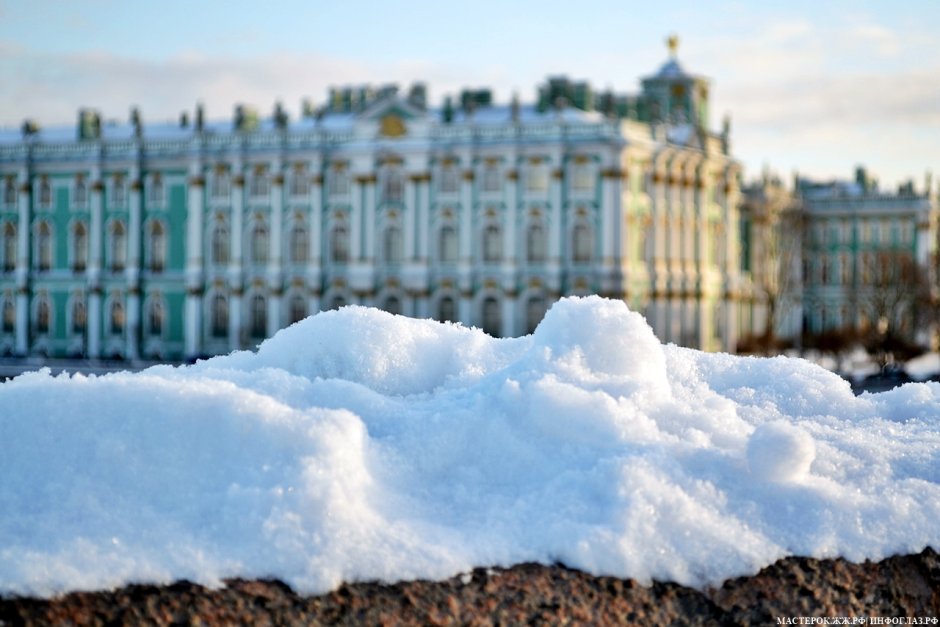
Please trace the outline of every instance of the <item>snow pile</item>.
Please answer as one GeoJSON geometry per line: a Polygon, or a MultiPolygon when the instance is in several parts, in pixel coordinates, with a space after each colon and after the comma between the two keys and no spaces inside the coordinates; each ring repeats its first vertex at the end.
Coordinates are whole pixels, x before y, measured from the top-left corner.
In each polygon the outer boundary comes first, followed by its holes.
{"type": "Polygon", "coordinates": [[[706,354],[659,343],[642,317],[616,302],[594,297],[557,302],[532,337],[496,340],[474,329],[400,317],[357,307],[319,314],[278,333],[255,353],[241,352],[183,368],[155,367],[141,373],[88,377],[28,373],[0,386],[0,592],[38,594],[185,578],[212,585],[228,577],[279,577],[304,592],[327,591],[345,580],[444,578],[477,566],[557,561],[595,573],[704,586],[757,570],[787,554],[872,559],[940,544],[940,384],[911,384],[886,393],[854,397],[847,382],[805,361],[706,354]]]}

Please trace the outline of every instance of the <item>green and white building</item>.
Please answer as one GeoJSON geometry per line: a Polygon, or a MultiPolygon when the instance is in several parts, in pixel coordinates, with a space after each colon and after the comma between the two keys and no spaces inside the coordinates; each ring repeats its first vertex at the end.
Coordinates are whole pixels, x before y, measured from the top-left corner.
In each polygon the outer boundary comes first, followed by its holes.
{"type": "Polygon", "coordinates": [[[45,128],[28,121],[18,131],[0,131],[0,355],[179,360],[251,347],[280,328],[317,311],[357,302],[412,316],[458,321],[504,337],[530,332],[553,301],[562,295],[595,293],[623,300],[646,316],[662,340],[709,350],[735,350],[749,286],[741,268],[738,164],[730,154],[728,123],[720,133],[708,130],[709,81],[684,70],[673,55],[634,95],[594,92],[589,85],[554,77],[540,87],[534,104],[495,104],[490,90],[468,90],[431,109],[421,83],[402,94],[395,87],[334,89],[322,107],[305,106],[302,118],[290,121],[280,107],[264,120],[248,107],[238,107],[230,120],[207,122],[200,107],[177,124],[148,124],[134,110],[128,123],[105,122],[95,111],[81,111],[77,127],[45,128]]]}

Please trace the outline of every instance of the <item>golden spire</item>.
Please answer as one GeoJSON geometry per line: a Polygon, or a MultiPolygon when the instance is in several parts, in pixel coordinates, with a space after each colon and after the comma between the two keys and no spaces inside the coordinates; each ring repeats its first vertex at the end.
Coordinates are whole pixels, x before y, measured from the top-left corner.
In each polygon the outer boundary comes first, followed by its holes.
{"type": "Polygon", "coordinates": [[[677,55],[677,51],[679,43],[679,39],[677,35],[673,34],[667,38],[667,44],[671,58],[675,58],[677,55]]]}

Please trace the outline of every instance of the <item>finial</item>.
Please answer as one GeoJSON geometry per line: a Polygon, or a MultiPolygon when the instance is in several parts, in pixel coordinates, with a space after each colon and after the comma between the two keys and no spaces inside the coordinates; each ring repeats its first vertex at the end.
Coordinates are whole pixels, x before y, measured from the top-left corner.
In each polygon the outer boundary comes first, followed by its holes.
{"type": "Polygon", "coordinates": [[[667,38],[667,44],[671,58],[675,58],[677,55],[677,51],[679,43],[679,39],[677,35],[673,34],[667,38]]]}

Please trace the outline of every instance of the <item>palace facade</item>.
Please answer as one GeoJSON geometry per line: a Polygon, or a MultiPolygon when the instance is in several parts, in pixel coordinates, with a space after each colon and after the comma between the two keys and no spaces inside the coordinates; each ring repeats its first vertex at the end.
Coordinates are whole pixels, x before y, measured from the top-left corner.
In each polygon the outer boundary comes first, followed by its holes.
{"type": "Polygon", "coordinates": [[[425,86],[333,89],[322,107],[305,103],[303,117],[292,121],[279,106],[268,119],[241,105],[231,120],[208,122],[200,108],[175,124],[146,124],[135,109],[127,123],[104,121],[95,111],[83,110],[75,127],[44,129],[28,120],[18,132],[0,131],[0,355],[180,360],[252,347],[282,327],[316,312],[358,302],[406,315],[462,322],[503,337],[530,333],[554,300],[568,294],[598,294],[622,300],[645,315],[661,340],[708,350],[734,350],[739,336],[750,332],[749,277],[742,264],[739,166],[730,153],[728,124],[719,133],[708,129],[709,82],[682,69],[671,41],[671,58],[633,94],[596,93],[587,84],[554,77],[539,88],[534,104],[495,104],[489,89],[467,90],[436,108],[428,107],[425,86]]]}
{"type": "Polygon", "coordinates": [[[882,190],[866,169],[858,167],[853,180],[813,181],[797,177],[791,189],[784,186],[780,180],[765,174],[762,181],[745,187],[741,213],[747,218],[745,238],[751,254],[745,265],[751,277],[755,333],[764,334],[772,327],[772,335],[797,345],[802,338],[835,332],[847,332],[851,335],[878,333],[927,347],[935,347],[938,271],[938,219],[940,215],[937,191],[929,174],[920,189],[911,181],[900,185],[896,191],[882,190]]]}

